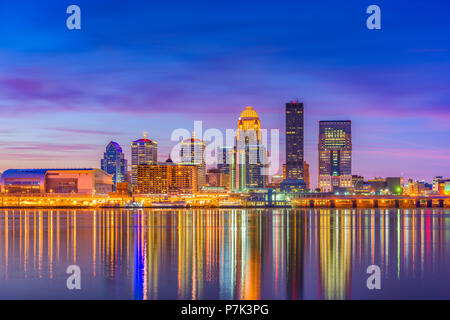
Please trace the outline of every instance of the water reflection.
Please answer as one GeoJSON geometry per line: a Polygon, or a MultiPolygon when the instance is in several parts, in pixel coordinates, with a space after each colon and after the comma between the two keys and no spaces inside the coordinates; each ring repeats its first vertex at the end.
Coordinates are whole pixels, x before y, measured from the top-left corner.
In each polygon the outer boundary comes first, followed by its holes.
{"type": "Polygon", "coordinates": [[[449,209],[403,209],[283,210],[117,210],[0,210],[0,298],[22,297],[33,298],[74,298],[65,287],[67,265],[77,264],[81,267],[84,286],[78,298],[167,299],[348,299],[371,298],[450,298],[450,291],[444,287],[444,280],[449,280],[450,253],[448,246],[449,209]],[[382,271],[384,289],[377,296],[366,288],[366,268],[373,264],[379,265],[382,271]]]}

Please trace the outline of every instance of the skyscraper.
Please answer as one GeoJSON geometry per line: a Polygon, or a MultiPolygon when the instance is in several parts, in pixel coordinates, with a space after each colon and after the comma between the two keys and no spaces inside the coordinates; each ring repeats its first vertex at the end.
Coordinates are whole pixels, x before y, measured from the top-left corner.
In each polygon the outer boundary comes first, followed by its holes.
{"type": "Polygon", "coordinates": [[[235,148],[228,146],[222,146],[217,148],[216,152],[217,154],[217,167],[220,177],[219,186],[225,187],[229,189],[234,189],[233,183],[235,180],[235,148]]]}
{"type": "Polygon", "coordinates": [[[137,165],[153,165],[157,164],[157,150],[158,146],[157,142],[148,139],[145,131],[143,138],[132,142],[131,148],[132,158],[132,162],[131,167],[132,171],[131,182],[132,186],[136,186],[137,182],[137,165]]]}
{"type": "Polygon", "coordinates": [[[286,178],[280,185],[281,190],[289,192],[294,191],[304,191],[307,187],[304,181],[304,104],[297,101],[294,101],[286,103],[285,118],[286,128],[286,167],[285,165],[286,178]]]}
{"type": "Polygon", "coordinates": [[[190,165],[194,165],[198,166],[198,187],[199,189],[206,186],[206,165],[204,157],[204,153],[206,146],[205,142],[195,137],[195,133],[193,133],[191,138],[182,141],[180,154],[181,158],[181,164],[190,165]]]}
{"type": "Polygon", "coordinates": [[[121,147],[117,142],[111,141],[106,148],[106,152],[104,153],[104,157],[101,161],[101,169],[106,172],[113,175],[113,181],[115,187],[117,183],[126,182],[127,170],[127,161],[125,157],[121,147]]]}
{"type": "Polygon", "coordinates": [[[304,143],[304,104],[293,100],[293,102],[286,103],[286,175],[287,179],[303,179],[304,143]]]}
{"type": "Polygon", "coordinates": [[[351,121],[319,121],[319,142],[318,146],[319,154],[319,188],[324,192],[336,192],[340,190],[347,190],[352,188],[352,151],[351,128],[351,121]]]}
{"type": "Polygon", "coordinates": [[[261,132],[261,125],[259,117],[255,110],[251,107],[247,107],[241,114],[238,120],[238,129],[236,133],[236,142],[234,167],[235,171],[233,178],[232,185],[233,189],[242,190],[250,188],[265,188],[266,177],[267,151],[264,145],[262,145],[261,132]]]}

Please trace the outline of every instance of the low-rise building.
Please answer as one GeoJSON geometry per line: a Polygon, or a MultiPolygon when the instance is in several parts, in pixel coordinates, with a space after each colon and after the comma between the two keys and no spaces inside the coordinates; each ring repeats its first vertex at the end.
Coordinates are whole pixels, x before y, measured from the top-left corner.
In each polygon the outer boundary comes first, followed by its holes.
{"type": "Polygon", "coordinates": [[[198,191],[199,182],[197,165],[183,164],[174,164],[170,159],[166,164],[148,165],[141,165],[137,166],[137,184],[134,190],[135,193],[140,194],[192,194],[198,191]]]}
{"type": "Polygon", "coordinates": [[[107,194],[113,190],[113,175],[107,173],[99,169],[93,168],[88,168],[84,169],[8,169],[2,174],[1,181],[1,188],[2,192],[10,194],[81,194],[86,195],[103,194],[107,194]]]}

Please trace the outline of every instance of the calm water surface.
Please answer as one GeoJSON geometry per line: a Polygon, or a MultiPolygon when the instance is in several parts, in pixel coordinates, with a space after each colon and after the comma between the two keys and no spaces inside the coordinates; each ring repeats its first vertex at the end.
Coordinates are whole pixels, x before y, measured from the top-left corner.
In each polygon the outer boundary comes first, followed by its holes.
{"type": "Polygon", "coordinates": [[[287,210],[283,209],[249,210],[216,209],[206,210],[141,210],[104,209],[96,210],[0,210],[0,299],[260,299],[420,299],[425,298],[450,299],[450,209],[323,209],[287,210]],[[381,268],[381,290],[368,290],[366,268],[374,263],[381,268]],[[66,268],[70,265],[78,265],[81,269],[81,290],[68,290],[66,268]]]}

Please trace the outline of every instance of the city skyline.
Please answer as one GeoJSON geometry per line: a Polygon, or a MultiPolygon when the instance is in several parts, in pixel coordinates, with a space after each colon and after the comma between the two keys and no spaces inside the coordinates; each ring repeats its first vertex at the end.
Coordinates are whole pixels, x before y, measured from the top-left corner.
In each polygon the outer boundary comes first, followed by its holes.
{"type": "MultiPolygon", "coordinates": [[[[235,128],[235,118],[246,105],[254,106],[261,118],[262,128],[280,128],[280,164],[284,162],[284,104],[297,98],[305,104],[305,160],[309,163],[313,188],[317,183],[318,120],[351,119],[353,128],[353,173],[369,178],[380,176],[397,176],[430,181],[437,175],[450,176],[448,140],[450,136],[450,101],[448,88],[450,69],[448,45],[445,39],[450,29],[444,13],[450,5],[443,1],[436,1],[444,9],[430,13],[430,4],[415,4],[411,9],[408,2],[391,3],[380,1],[383,11],[383,30],[375,34],[365,28],[364,6],[356,3],[346,5],[330,2],[323,4],[287,4],[275,7],[261,4],[256,11],[250,4],[208,5],[204,3],[188,4],[194,15],[192,20],[170,10],[167,4],[140,4],[121,10],[123,3],[115,1],[93,3],[78,1],[84,13],[82,30],[73,33],[65,29],[65,6],[52,0],[44,7],[30,1],[28,6],[33,15],[23,12],[21,3],[1,3],[0,29],[10,31],[0,36],[0,107],[3,112],[0,122],[0,172],[9,168],[60,167],[97,167],[108,141],[118,141],[130,162],[130,142],[141,136],[142,131],[148,131],[149,137],[159,143],[158,160],[165,161],[173,144],[169,134],[178,127],[193,131],[193,120],[202,120],[206,128],[235,128]],[[296,11],[296,19],[285,19],[296,11]],[[421,21],[417,26],[409,21],[421,21]]],[[[187,3],[175,2],[176,6],[187,9],[187,3]]]]}

